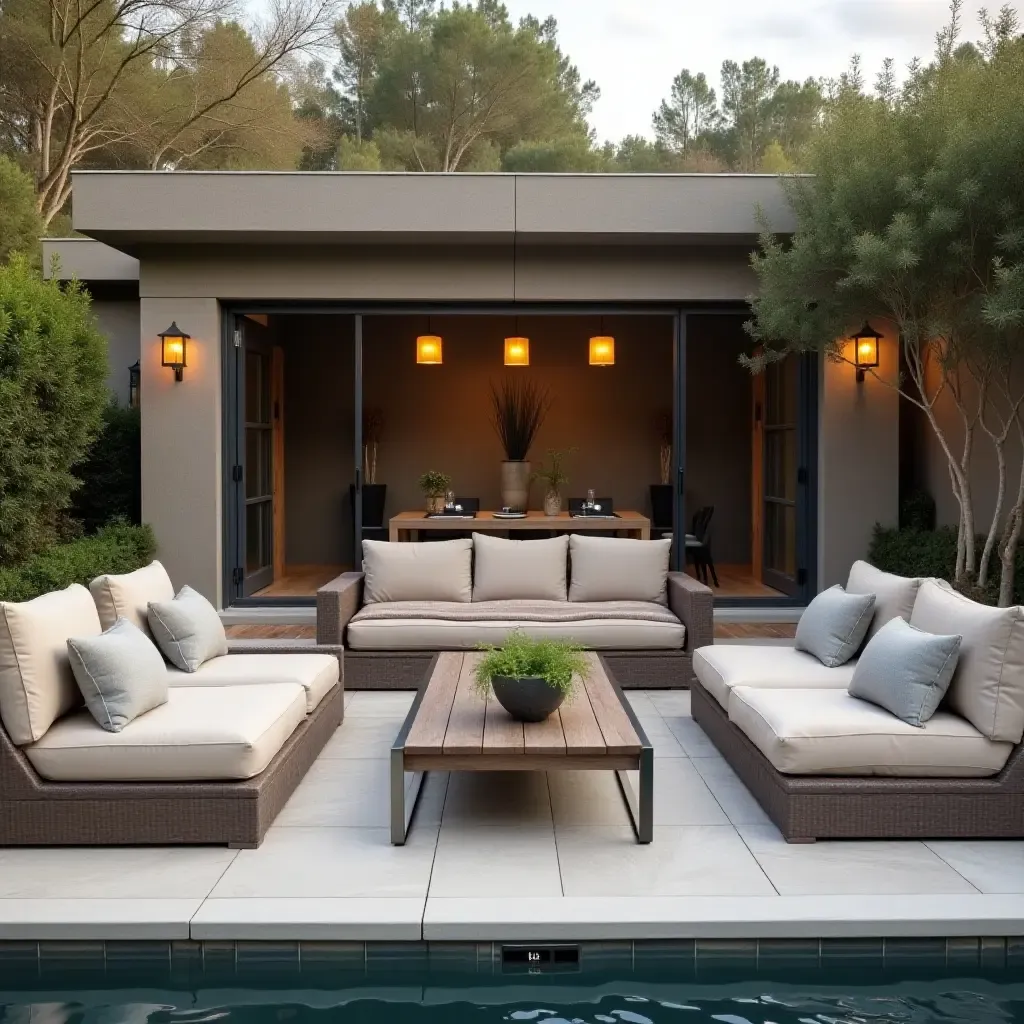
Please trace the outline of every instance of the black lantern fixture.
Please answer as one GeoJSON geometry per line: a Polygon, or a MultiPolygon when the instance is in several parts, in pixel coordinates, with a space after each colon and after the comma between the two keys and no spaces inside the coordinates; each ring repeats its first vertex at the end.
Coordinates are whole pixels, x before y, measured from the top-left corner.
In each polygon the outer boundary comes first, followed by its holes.
{"type": "Polygon", "coordinates": [[[171,326],[159,335],[162,346],[162,358],[161,365],[173,369],[176,383],[183,380],[183,370],[187,365],[187,342],[191,336],[177,327],[176,322],[172,322],[171,326]]]}
{"type": "Polygon", "coordinates": [[[859,384],[864,381],[867,370],[877,368],[879,364],[879,340],[884,336],[871,326],[866,320],[861,329],[851,337],[854,344],[854,364],[856,368],[856,379],[859,384]]]}
{"type": "Polygon", "coordinates": [[[129,375],[128,406],[131,410],[139,407],[140,385],[140,362],[138,360],[128,368],[129,375]]]}

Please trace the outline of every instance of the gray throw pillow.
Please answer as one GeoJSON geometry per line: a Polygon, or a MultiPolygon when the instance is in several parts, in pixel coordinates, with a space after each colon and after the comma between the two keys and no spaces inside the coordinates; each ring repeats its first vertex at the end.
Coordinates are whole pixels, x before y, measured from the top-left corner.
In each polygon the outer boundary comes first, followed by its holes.
{"type": "Polygon", "coordinates": [[[855,656],[864,640],[873,616],[875,598],[873,594],[847,594],[840,585],[835,585],[815,597],[802,614],[797,627],[795,639],[796,648],[811,654],[828,667],[839,667],[855,656]]]}
{"type": "Polygon", "coordinates": [[[214,606],[203,596],[188,586],[184,586],[172,601],[149,603],[148,619],[150,628],[164,656],[176,667],[186,672],[196,672],[205,661],[228,653],[228,645],[224,627],[214,606]]]}
{"type": "Polygon", "coordinates": [[[880,706],[910,725],[920,727],[932,717],[946,693],[957,665],[962,637],[958,635],[940,635],[927,633],[910,625],[899,617],[885,624],[867,644],[858,661],[849,689],[851,695],[880,706]]]}
{"type": "Polygon", "coordinates": [[[148,711],[168,701],[168,679],[165,661],[151,639],[128,619],[120,618],[102,634],[80,638],[68,638],[67,645],[71,667],[88,709],[101,727],[109,732],[119,732],[134,719],[148,711]]]}

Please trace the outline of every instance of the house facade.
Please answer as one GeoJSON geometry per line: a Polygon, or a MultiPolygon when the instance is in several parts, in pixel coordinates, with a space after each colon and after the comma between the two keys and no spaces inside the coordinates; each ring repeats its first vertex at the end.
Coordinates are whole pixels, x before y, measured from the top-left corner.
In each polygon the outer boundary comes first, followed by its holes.
{"type": "MultiPolygon", "coordinates": [[[[769,175],[475,175],[348,173],[166,173],[76,172],[72,221],[81,238],[45,242],[45,264],[57,253],[60,275],[85,281],[110,348],[112,390],[126,398],[130,366],[138,360],[142,418],[142,507],[173,580],[195,586],[222,608],[308,602],[318,582],[357,562],[359,542],[398,512],[423,507],[417,480],[431,468],[449,475],[453,491],[497,508],[502,451],[490,423],[491,389],[507,379],[529,380],[544,395],[548,410],[530,457],[536,469],[549,449],[566,452],[567,498],[593,491],[650,517],[657,532],[674,535],[678,563],[696,511],[711,509],[708,542],[720,571],[722,603],[798,604],[846,576],[851,561],[865,555],[874,523],[895,524],[898,512],[900,412],[895,391],[870,375],[860,383],[852,366],[804,357],[754,379],[738,362],[751,343],[743,328],[756,282],[749,266],[760,208],[782,234],[795,228],[779,179],[769,175]],[[162,336],[172,323],[188,335],[181,376],[164,364],[162,336]],[[612,364],[593,365],[588,346],[592,337],[612,338],[612,364]],[[505,338],[527,338],[528,364],[508,365],[505,338]],[[367,509],[368,484],[387,485],[380,521],[367,509]],[[424,363],[416,339],[441,338],[441,362],[424,363]]],[[[880,319],[879,376],[895,381],[899,354],[890,328],[880,319]]],[[[534,484],[530,506],[540,508],[543,490],[534,484]]]]}

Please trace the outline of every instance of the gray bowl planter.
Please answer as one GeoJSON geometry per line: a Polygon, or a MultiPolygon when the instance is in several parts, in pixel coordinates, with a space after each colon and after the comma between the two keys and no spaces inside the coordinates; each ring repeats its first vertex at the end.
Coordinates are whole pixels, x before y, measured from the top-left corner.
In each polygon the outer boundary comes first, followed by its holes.
{"type": "Polygon", "coordinates": [[[495,697],[504,709],[516,720],[527,722],[539,722],[544,720],[564,702],[565,695],[562,691],[552,686],[542,677],[529,677],[517,678],[501,676],[495,676],[490,680],[495,697]]]}

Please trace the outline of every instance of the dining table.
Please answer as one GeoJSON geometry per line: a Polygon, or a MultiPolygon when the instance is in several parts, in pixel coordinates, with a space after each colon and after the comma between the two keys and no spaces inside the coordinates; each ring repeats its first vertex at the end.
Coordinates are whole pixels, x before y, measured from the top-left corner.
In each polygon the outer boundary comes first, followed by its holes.
{"type": "Polygon", "coordinates": [[[585,532],[607,532],[622,537],[645,540],[650,540],[651,520],[639,512],[625,510],[616,512],[614,516],[575,516],[566,511],[550,516],[541,511],[530,511],[520,518],[507,518],[490,511],[479,511],[471,516],[429,515],[422,511],[403,511],[389,519],[389,541],[394,542],[417,541],[425,531],[457,531],[499,533],[506,532],[510,534],[537,531],[560,533],[585,532]]]}

